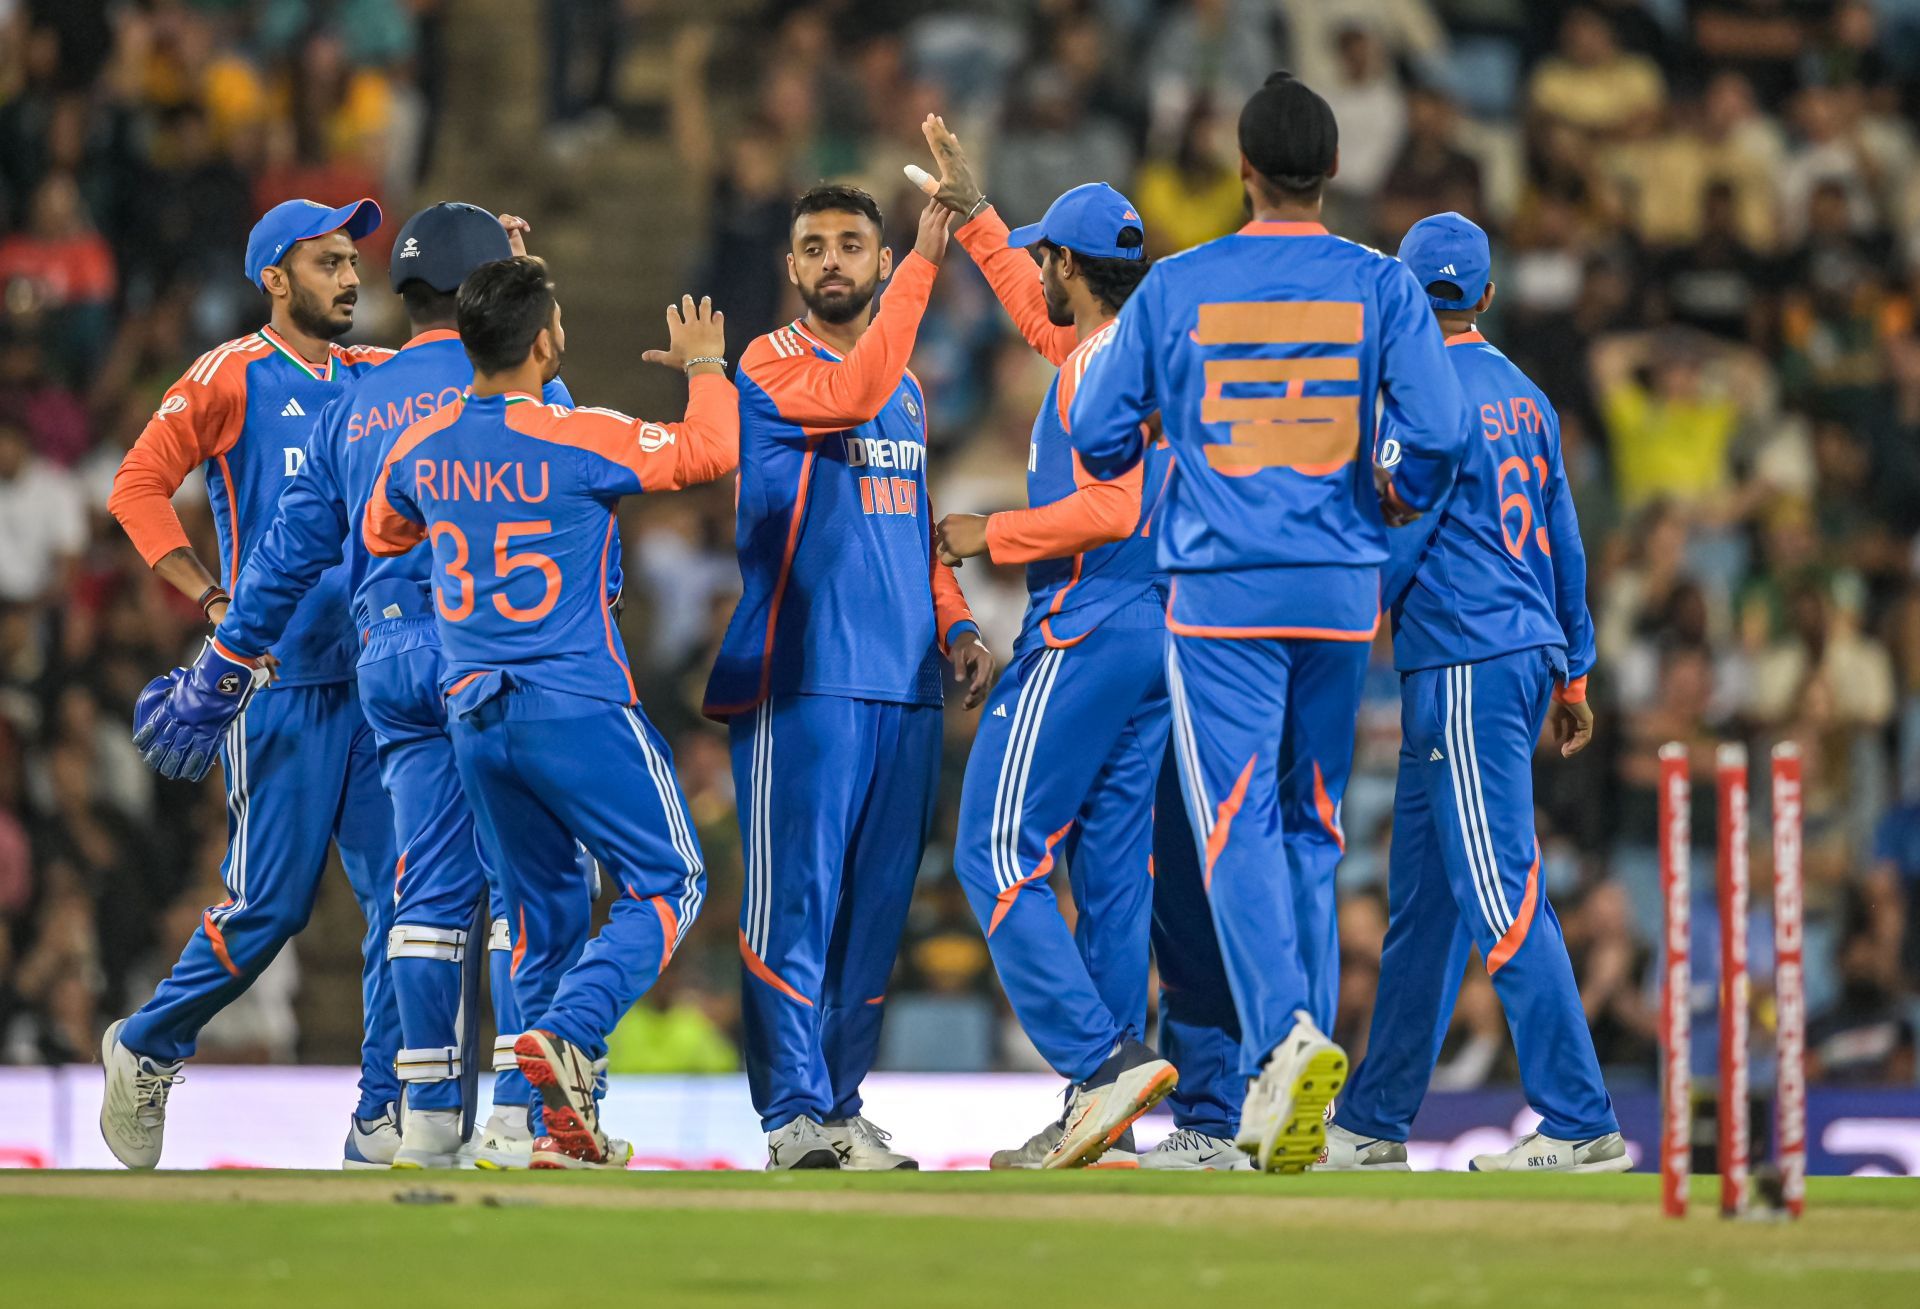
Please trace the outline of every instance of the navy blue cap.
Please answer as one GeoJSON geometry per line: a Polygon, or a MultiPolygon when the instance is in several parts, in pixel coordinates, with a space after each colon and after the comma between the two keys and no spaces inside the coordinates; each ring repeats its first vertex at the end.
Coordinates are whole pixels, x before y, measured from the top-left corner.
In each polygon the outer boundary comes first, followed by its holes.
{"type": "Polygon", "coordinates": [[[381,210],[374,200],[367,198],[335,209],[307,199],[287,200],[269,210],[254,226],[249,236],[245,267],[246,276],[254,285],[262,285],[261,278],[265,268],[278,264],[289,248],[298,242],[341,230],[352,240],[358,240],[379,227],[382,221],[381,210]]]}
{"type": "Polygon", "coordinates": [[[1429,294],[1428,299],[1433,309],[1464,310],[1473,308],[1483,295],[1491,275],[1491,255],[1487,234],[1477,225],[1457,212],[1449,211],[1424,218],[1410,228],[1399,247],[1398,257],[1410,268],[1423,288],[1442,281],[1460,287],[1460,297],[1451,299],[1429,294]]]}
{"type": "Polygon", "coordinates": [[[1007,243],[1013,247],[1030,247],[1044,240],[1087,257],[1144,260],[1144,230],[1140,217],[1128,199],[1106,183],[1087,183],[1068,190],[1051,204],[1040,222],[1011,230],[1007,243]],[[1121,233],[1131,227],[1138,235],[1138,242],[1128,247],[1120,244],[1121,233]]]}
{"type": "Polygon", "coordinates": [[[484,264],[512,257],[509,237],[493,214],[475,205],[445,201],[422,210],[410,217],[397,236],[390,264],[391,287],[398,293],[407,282],[422,281],[436,291],[448,293],[456,291],[472,271],[484,264]]]}

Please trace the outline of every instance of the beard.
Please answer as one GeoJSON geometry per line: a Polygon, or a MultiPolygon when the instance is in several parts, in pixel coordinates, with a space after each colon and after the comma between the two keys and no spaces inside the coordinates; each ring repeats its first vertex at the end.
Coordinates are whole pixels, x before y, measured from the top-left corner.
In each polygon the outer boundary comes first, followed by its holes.
{"type": "Polygon", "coordinates": [[[1043,282],[1043,294],[1049,321],[1054,326],[1072,326],[1076,323],[1073,311],[1063,290],[1057,297],[1053,284],[1043,282]]]}
{"type": "Polygon", "coordinates": [[[813,289],[801,288],[800,294],[809,311],[826,322],[838,325],[850,322],[866,310],[877,291],[878,279],[863,286],[856,285],[844,290],[837,288],[823,294],[817,287],[813,289]]]}
{"type": "Polygon", "coordinates": [[[330,340],[345,335],[352,327],[351,314],[343,321],[334,316],[334,310],[343,304],[350,307],[357,302],[357,292],[351,291],[342,294],[329,302],[309,292],[297,283],[292,284],[289,305],[289,315],[296,326],[303,332],[317,339],[330,340]]]}

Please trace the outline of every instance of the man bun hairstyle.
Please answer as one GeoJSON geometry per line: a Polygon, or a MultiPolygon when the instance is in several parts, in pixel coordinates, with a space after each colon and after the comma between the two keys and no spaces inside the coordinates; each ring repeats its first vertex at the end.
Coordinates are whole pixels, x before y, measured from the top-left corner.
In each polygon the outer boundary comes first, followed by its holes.
{"type": "Polygon", "coordinates": [[[1336,165],[1338,142],[1337,120],[1328,102],[1285,70],[1273,73],[1244,106],[1238,124],[1239,146],[1250,166],[1276,190],[1289,198],[1308,199],[1319,193],[1336,165]]]}
{"type": "Polygon", "coordinates": [[[527,360],[539,332],[552,324],[555,305],[554,285],[542,260],[531,256],[518,256],[481,265],[468,275],[459,290],[456,303],[456,328],[476,373],[491,375],[511,370],[527,360]]]}

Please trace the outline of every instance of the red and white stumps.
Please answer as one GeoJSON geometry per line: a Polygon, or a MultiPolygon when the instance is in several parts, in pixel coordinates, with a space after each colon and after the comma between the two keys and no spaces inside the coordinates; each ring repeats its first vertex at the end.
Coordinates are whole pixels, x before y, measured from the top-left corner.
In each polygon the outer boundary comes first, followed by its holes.
{"type": "Polygon", "coordinates": [[[1801,761],[1797,745],[1783,742],[1772,750],[1772,827],[1774,872],[1775,990],[1777,1013],[1776,1051],[1777,1073],[1775,1144],[1783,1202],[1789,1215],[1798,1218],[1804,1210],[1806,1157],[1806,1009],[1804,992],[1801,761]]]}
{"type": "Polygon", "coordinates": [[[1660,982],[1660,1033],[1662,1108],[1660,1151],[1663,1213],[1684,1218],[1688,1205],[1691,1168],[1692,1120],[1691,1094],[1690,829],[1691,787],[1687,746],[1677,742],[1664,745],[1659,754],[1658,814],[1661,885],[1664,908],[1664,972],[1660,982]]]}
{"type": "Polygon", "coordinates": [[[1748,1200],[1750,1159],[1748,914],[1750,894],[1749,855],[1749,796],[1746,748],[1737,744],[1723,744],[1716,750],[1716,782],[1719,832],[1716,877],[1720,937],[1718,1139],[1721,1215],[1734,1216],[1744,1213],[1748,1200]]]}

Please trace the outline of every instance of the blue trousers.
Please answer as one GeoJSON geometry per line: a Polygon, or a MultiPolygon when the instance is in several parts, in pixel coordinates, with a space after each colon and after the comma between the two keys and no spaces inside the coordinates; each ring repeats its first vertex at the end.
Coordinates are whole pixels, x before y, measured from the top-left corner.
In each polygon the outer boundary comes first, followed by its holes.
{"type": "Polygon", "coordinates": [[[883,1009],[936,798],[942,729],[941,708],[799,694],[777,695],[730,721],[732,762],[747,871],[740,928],[745,1056],[753,1104],[768,1132],[804,1115],[820,1120],[856,1116],[861,1110],[860,1086],[877,1053],[883,1009]]]}
{"type": "Polygon", "coordinates": [[[1339,1103],[1335,1121],[1363,1136],[1404,1142],[1425,1092],[1471,941],[1479,950],[1507,1016],[1526,1093],[1548,1136],[1581,1141],[1618,1130],[1613,1108],[1604,1086],[1559,923],[1540,884],[1539,851],[1533,828],[1532,758],[1550,700],[1554,672],[1546,651],[1535,648],[1472,664],[1412,672],[1402,676],[1403,730],[1389,872],[1390,915],[1367,1051],[1339,1103]]]}
{"type": "Polygon", "coordinates": [[[1338,933],[1334,875],[1344,844],[1338,809],[1351,766],[1358,709],[1369,649],[1365,642],[1286,638],[1229,639],[1174,636],[1168,642],[1168,682],[1173,704],[1172,741],[1197,860],[1241,1030],[1239,1077],[1253,1077],[1304,1009],[1330,1030],[1338,987],[1338,933]]]}
{"type": "Polygon", "coordinates": [[[704,864],[667,742],[636,708],[528,685],[497,671],[485,674],[449,697],[454,757],[481,836],[495,863],[511,929],[514,987],[527,1027],[549,1030],[597,1059],[605,1056],[608,1032],[657,979],[696,918],[705,893],[704,864]],[[604,929],[588,941],[593,892],[576,859],[581,845],[596,859],[618,893],[604,929]]]}
{"type": "Polygon", "coordinates": [[[1180,1070],[1179,1084],[1167,1100],[1177,1126],[1217,1137],[1235,1136],[1247,1082],[1239,1073],[1240,1029],[1181,792],[1178,770],[1169,746],[1159,774],[1153,809],[1153,878],[1151,944],[1161,983],[1159,1051],[1180,1070]]]}
{"type": "Polygon", "coordinates": [[[1069,648],[1029,648],[1010,663],[986,704],[973,742],[962,793],[955,859],[956,873],[983,928],[1001,983],[1022,1026],[1050,1066],[1073,1082],[1092,1075],[1123,1036],[1144,1036],[1149,968],[1152,793],[1165,746],[1168,718],[1164,678],[1165,629],[1100,627],[1069,648]],[[1057,857],[1064,860],[1078,916],[1070,934],[1049,883],[1057,857]]]}
{"type": "Polygon", "coordinates": [[[230,730],[221,754],[228,801],[228,847],[220,869],[228,898],[207,910],[175,967],[153,996],[120,1030],[127,1048],[165,1062],[191,1057],[204,1024],[242,993],[310,919],[330,841],[334,842],[368,926],[363,943],[362,989],[364,1020],[358,1117],[374,1118],[399,1097],[394,1062],[401,1033],[386,956],[396,858],[392,812],[378,774],[374,742],[353,683],[272,688],[257,695],[230,730]]]}
{"type": "Polygon", "coordinates": [[[522,1024],[508,973],[510,930],[482,853],[470,805],[461,784],[448,731],[446,701],[440,690],[444,665],[434,618],[429,615],[382,620],[369,630],[358,668],[363,707],[378,742],[382,777],[393,806],[399,858],[394,919],[387,944],[404,1041],[396,1062],[411,1108],[439,1110],[462,1107],[462,1072],[477,1063],[478,963],[484,955],[490,959],[494,1018],[500,1040],[484,1062],[496,1072],[494,1103],[527,1105],[531,1090],[509,1052],[522,1024]],[[475,933],[476,910],[488,903],[475,933]]]}

